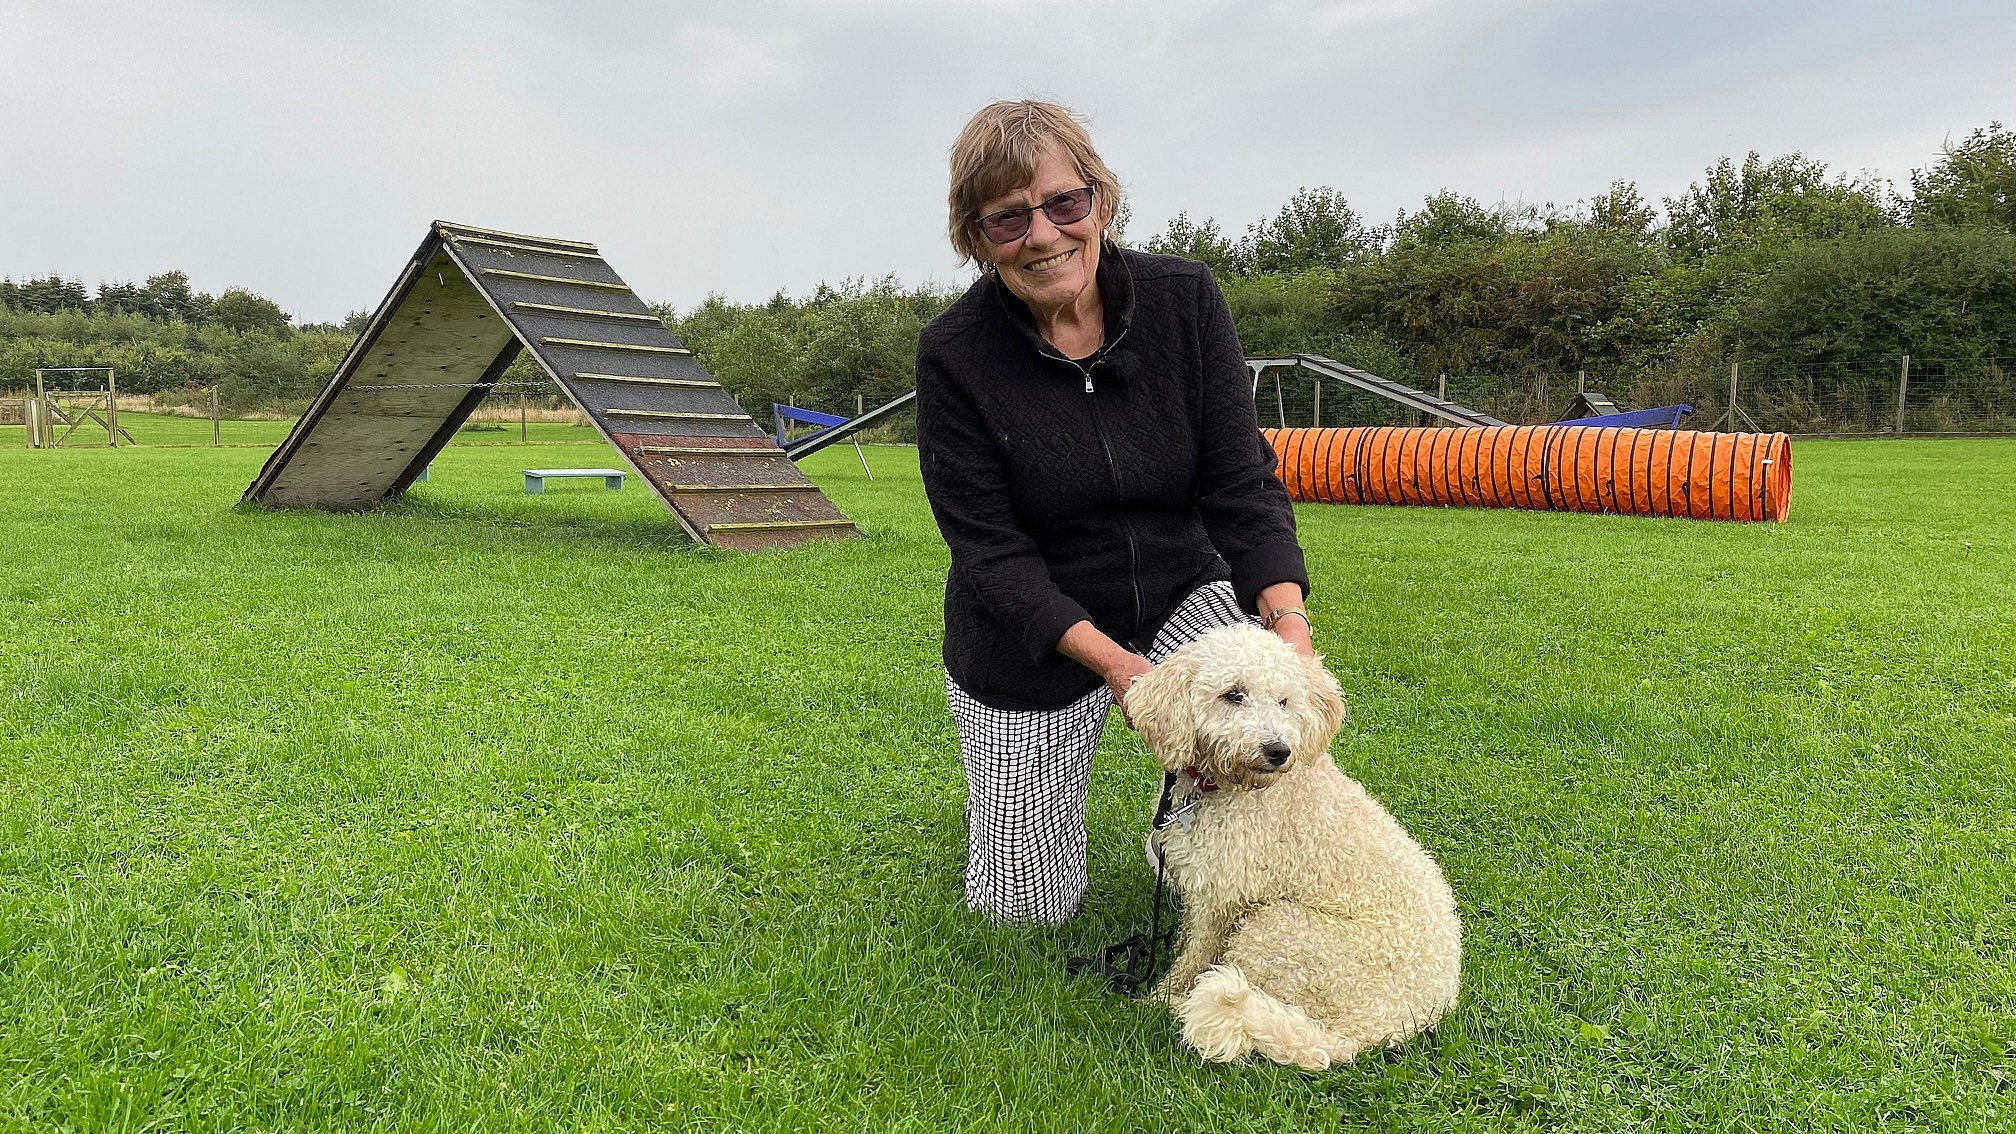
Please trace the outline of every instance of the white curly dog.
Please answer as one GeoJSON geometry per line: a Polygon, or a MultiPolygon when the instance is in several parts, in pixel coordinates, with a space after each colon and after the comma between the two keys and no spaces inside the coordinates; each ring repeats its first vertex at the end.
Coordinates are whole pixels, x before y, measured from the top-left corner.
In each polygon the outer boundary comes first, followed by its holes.
{"type": "Polygon", "coordinates": [[[1208,631],[1135,682],[1124,700],[1129,717],[1166,770],[1182,774],[1175,820],[1154,836],[1183,911],[1173,967],[1153,994],[1174,1008],[1187,1042],[1210,1061],[1232,1061],[1253,1052],[1312,1071],[1350,1062],[1367,1049],[1397,1045],[1434,1025],[1454,1005],[1459,989],[1461,930],[1451,890],[1433,859],[1362,786],[1339,770],[1327,751],[1345,715],[1340,686],[1319,660],[1303,658],[1277,636],[1250,624],[1208,631]]]}

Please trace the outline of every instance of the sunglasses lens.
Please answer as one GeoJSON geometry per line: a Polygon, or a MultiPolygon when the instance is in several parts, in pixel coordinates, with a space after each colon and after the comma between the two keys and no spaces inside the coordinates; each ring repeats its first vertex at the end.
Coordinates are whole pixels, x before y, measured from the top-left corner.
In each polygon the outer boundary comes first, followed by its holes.
{"type": "Polygon", "coordinates": [[[997,244],[1011,243],[1025,235],[1030,226],[1030,209],[1015,209],[993,214],[980,218],[978,224],[982,232],[988,239],[997,244]]]}
{"type": "Polygon", "coordinates": [[[1093,191],[1088,187],[1061,194],[1045,202],[1042,207],[1049,220],[1054,224],[1061,226],[1075,223],[1085,218],[1091,210],[1093,191]]]}

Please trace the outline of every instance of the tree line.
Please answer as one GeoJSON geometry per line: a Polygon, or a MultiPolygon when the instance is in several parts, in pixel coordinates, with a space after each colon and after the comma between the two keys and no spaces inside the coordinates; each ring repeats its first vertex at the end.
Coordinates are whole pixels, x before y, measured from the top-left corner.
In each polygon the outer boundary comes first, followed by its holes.
{"type": "MultiPolygon", "coordinates": [[[[1623,180],[1571,206],[1493,205],[1447,190],[1381,224],[1364,218],[1335,188],[1307,188],[1236,236],[1211,219],[1180,214],[1135,247],[1203,260],[1220,280],[1250,354],[1317,353],[1421,385],[1446,372],[1486,391],[1568,390],[1579,372],[1626,395],[1662,396],[1740,360],[1748,370],[1825,376],[1858,361],[1912,354],[1992,367],[2016,354],[2016,133],[1996,123],[1973,131],[1900,189],[1831,171],[1801,154],[1721,160],[1659,209],[1623,180]]],[[[62,278],[0,283],[0,372],[11,380],[33,366],[114,365],[136,391],[216,381],[234,406],[301,402],[326,380],[364,315],[337,326],[293,326],[275,304],[237,288],[213,298],[192,293],[180,272],[101,288],[95,298],[62,278]]],[[[910,389],[917,331],[956,297],[954,289],[902,286],[887,276],[820,286],[809,296],[740,304],[715,295],[688,312],[660,309],[669,326],[759,419],[772,401],[843,413],[910,389]]]]}

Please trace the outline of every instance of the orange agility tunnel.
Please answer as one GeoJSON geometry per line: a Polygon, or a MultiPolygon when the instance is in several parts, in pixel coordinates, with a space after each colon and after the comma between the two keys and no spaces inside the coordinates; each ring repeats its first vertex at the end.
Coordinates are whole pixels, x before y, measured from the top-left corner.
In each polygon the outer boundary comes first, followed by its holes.
{"type": "Polygon", "coordinates": [[[1789,510],[1792,470],[1789,438],[1783,433],[1722,433],[1559,424],[1542,426],[1297,428],[1263,430],[1280,458],[1279,476],[1296,502],[1489,507],[1747,521],[1785,521],[1789,510]]]}

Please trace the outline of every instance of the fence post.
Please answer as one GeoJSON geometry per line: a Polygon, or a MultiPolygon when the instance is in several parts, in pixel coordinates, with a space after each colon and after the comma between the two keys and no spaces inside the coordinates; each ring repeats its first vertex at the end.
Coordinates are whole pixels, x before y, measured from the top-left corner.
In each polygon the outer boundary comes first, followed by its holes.
{"type": "Polygon", "coordinates": [[[1911,356],[1907,353],[1902,355],[1898,383],[1897,407],[1893,432],[1899,435],[1904,434],[1906,401],[1909,379],[1911,356]]]}
{"type": "Polygon", "coordinates": [[[1577,389],[1578,395],[1586,393],[1586,370],[1578,369],[1577,389]]]}
{"type": "Polygon", "coordinates": [[[1312,382],[1312,428],[1320,428],[1320,411],[1321,379],[1318,375],[1312,382]]]}
{"type": "Polygon", "coordinates": [[[219,396],[217,387],[213,385],[210,389],[210,415],[213,436],[212,441],[212,447],[221,447],[221,421],[219,396]]]}
{"type": "Polygon", "coordinates": [[[24,420],[24,437],[28,448],[32,449],[37,448],[37,433],[38,425],[37,404],[32,398],[24,394],[22,401],[24,420]]]}
{"type": "Polygon", "coordinates": [[[38,368],[35,373],[36,377],[35,397],[37,408],[36,448],[49,448],[48,410],[43,371],[38,368]]]}
{"type": "Polygon", "coordinates": [[[1729,432],[1739,432],[1739,423],[1737,412],[1739,374],[1740,362],[1732,360],[1730,370],[1730,390],[1727,416],[1729,432]]]}
{"type": "Polygon", "coordinates": [[[118,428],[116,398],[116,371],[107,368],[107,425],[109,446],[116,449],[118,445],[118,428]]]}
{"type": "Polygon", "coordinates": [[[1447,384],[1448,376],[1445,370],[1438,375],[1437,392],[1438,399],[1447,402],[1447,384]]]}
{"type": "Polygon", "coordinates": [[[528,394],[521,392],[520,397],[521,443],[525,443],[529,440],[528,423],[528,394]]]}

